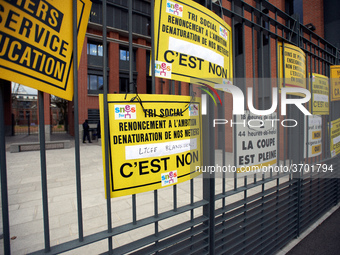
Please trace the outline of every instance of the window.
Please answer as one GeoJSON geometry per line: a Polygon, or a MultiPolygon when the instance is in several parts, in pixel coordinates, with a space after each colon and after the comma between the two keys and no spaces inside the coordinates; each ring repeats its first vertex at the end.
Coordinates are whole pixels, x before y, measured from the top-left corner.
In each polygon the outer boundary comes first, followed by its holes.
{"type": "Polygon", "coordinates": [[[303,0],[286,0],[285,3],[285,9],[286,13],[290,15],[297,14],[299,15],[300,23],[304,24],[303,23],[303,0]]]}
{"type": "Polygon", "coordinates": [[[89,43],[87,45],[87,53],[88,55],[97,56],[103,56],[103,46],[99,44],[89,43]]]}
{"type": "Polygon", "coordinates": [[[120,49],[120,60],[127,61],[129,61],[129,51],[127,50],[120,49]]]}
{"type": "Polygon", "coordinates": [[[19,119],[22,120],[24,119],[24,111],[20,110],[19,113],[19,119]]]}
{"type": "Polygon", "coordinates": [[[99,75],[88,74],[88,93],[91,94],[97,94],[101,91],[103,90],[103,76],[99,75]]]}
{"type": "Polygon", "coordinates": [[[123,93],[128,93],[129,91],[129,79],[127,78],[120,78],[120,92],[123,93]]]}
{"type": "Polygon", "coordinates": [[[130,87],[134,87],[133,90],[137,89],[133,86],[136,86],[136,83],[137,73],[134,73],[133,78],[134,85],[132,86],[130,86],[129,78],[129,74],[121,71],[119,80],[120,88],[120,93],[130,93],[134,92],[130,90],[130,87]]]}
{"type": "MultiPolygon", "coordinates": [[[[130,68],[130,54],[129,49],[124,47],[120,47],[119,54],[119,69],[122,70],[128,71],[130,68]]],[[[133,61],[133,70],[136,71],[136,50],[133,50],[133,56],[131,60],[133,61]]]]}

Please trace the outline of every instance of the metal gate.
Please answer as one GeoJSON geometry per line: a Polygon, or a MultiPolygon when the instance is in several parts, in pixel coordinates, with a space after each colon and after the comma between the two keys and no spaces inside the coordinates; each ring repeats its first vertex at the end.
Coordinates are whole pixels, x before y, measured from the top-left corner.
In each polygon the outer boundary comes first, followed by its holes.
{"type": "MultiPolygon", "coordinates": [[[[43,93],[39,91],[40,150],[44,237],[44,248],[30,254],[57,254],[85,246],[104,241],[107,249],[103,254],[273,254],[297,236],[340,200],[339,167],[340,157],[330,157],[328,123],[337,117],[336,110],[337,104],[332,102],[330,116],[323,116],[323,154],[306,161],[301,153],[304,141],[300,134],[304,127],[290,131],[285,129],[277,136],[284,149],[278,157],[280,166],[303,163],[333,165],[333,173],[311,172],[303,175],[294,171],[256,174],[239,178],[236,173],[232,178],[223,175],[214,179],[210,173],[204,173],[202,178],[195,178],[186,183],[148,193],[146,198],[153,201],[147,205],[147,216],[139,216],[139,207],[143,205],[144,194],[133,195],[129,198],[131,205],[131,220],[113,228],[112,217],[114,199],[106,199],[107,229],[94,233],[84,235],[84,223],[82,199],[85,195],[82,191],[82,177],[79,145],[78,100],[77,70],[74,70],[74,80],[75,173],[76,179],[74,189],[76,193],[78,238],[65,242],[52,245],[50,227],[47,172],[44,126],[44,102],[43,93]],[[140,236],[138,240],[120,245],[114,245],[113,238],[127,233],[140,236]],[[163,196],[169,197],[169,202],[161,206],[163,196]],[[172,224],[162,224],[168,221],[172,224]]],[[[223,1],[223,5],[206,0],[206,6],[222,16],[231,24],[233,31],[234,72],[235,84],[245,92],[246,87],[251,86],[258,91],[257,105],[262,109],[266,109],[266,100],[271,101],[271,94],[264,88],[276,86],[274,78],[279,73],[277,60],[273,62],[271,57],[278,55],[278,42],[289,43],[298,46],[307,54],[307,70],[330,76],[330,65],[339,64],[338,49],[334,47],[304,26],[298,21],[298,17],[291,17],[267,1],[256,0],[253,5],[240,0],[223,1]],[[253,77],[266,79],[252,80],[250,85],[244,78],[249,74],[253,77]],[[253,64],[251,69],[246,65],[249,61],[253,64]]],[[[203,138],[204,166],[235,164],[235,154],[226,152],[225,143],[227,136],[225,128],[216,129],[211,126],[214,117],[226,118],[231,113],[230,109],[218,109],[210,102],[208,106],[208,114],[203,117],[203,138]]],[[[3,91],[0,85],[0,120],[1,183],[4,254],[11,254],[10,234],[4,125],[3,91]]],[[[107,55],[106,0],[96,3],[102,6],[102,34],[103,56],[107,55]]],[[[132,53],[132,29],[133,1],[129,0],[129,5],[126,9],[129,15],[129,48],[132,53]]],[[[107,101],[108,87],[107,76],[103,75],[104,87],[104,116],[108,114],[107,101]]],[[[110,197],[109,172],[106,168],[106,195],[110,197]]],[[[108,140],[108,119],[106,117],[102,139],[108,140]]],[[[303,122],[296,109],[290,109],[288,115],[297,117],[303,122]]],[[[74,43],[74,66],[77,66],[77,44],[74,43]]],[[[103,57],[103,74],[107,73],[107,58],[103,57]]],[[[130,61],[130,84],[133,84],[132,65],[130,61]]],[[[106,166],[108,166],[108,148],[105,146],[106,166]]],[[[155,78],[153,73],[152,86],[155,95],[155,78]]],[[[190,84],[190,92],[194,94],[195,86],[190,84]]],[[[153,14],[151,14],[151,30],[153,34],[153,14]]],[[[235,128],[232,141],[236,143],[235,128]]],[[[224,101],[228,97],[220,92],[224,101]]],[[[170,93],[175,93],[175,89],[170,87],[170,93]]],[[[149,6],[153,10],[154,0],[149,6]]],[[[73,29],[77,25],[74,18],[73,29]]],[[[151,52],[155,48],[152,42],[151,52]]]]}

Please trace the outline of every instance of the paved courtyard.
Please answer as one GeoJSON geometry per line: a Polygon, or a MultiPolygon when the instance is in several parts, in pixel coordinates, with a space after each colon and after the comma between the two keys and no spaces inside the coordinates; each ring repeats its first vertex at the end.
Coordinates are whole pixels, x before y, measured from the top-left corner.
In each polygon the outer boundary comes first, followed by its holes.
{"type": "MultiPolygon", "coordinates": [[[[12,254],[24,254],[45,248],[44,247],[43,221],[42,204],[40,157],[39,151],[34,151],[15,153],[10,153],[7,145],[7,165],[11,245],[12,254]]],[[[78,237],[75,167],[75,151],[73,145],[70,149],[46,150],[50,234],[51,246],[79,238],[78,237]]],[[[102,154],[100,143],[95,141],[91,144],[81,144],[80,153],[82,188],[82,197],[84,232],[84,236],[108,229],[107,228],[107,213],[103,177],[102,154]]],[[[132,201],[131,196],[112,199],[112,217],[113,227],[132,222],[132,201]]],[[[137,194],[137,220],[154,215],[153,192],[137,194]]],[[[154,226],[151,225],[114,237],[114,247],[128,243],[154,233],[154,226]]],[[[169,187],[159,191],[159,213],[172,209],[173,199],[173,188],[169,187]]],[[[107,250],[107,241],[105,240],[68,253],[75,254],[97,254],[107,250]]],[[[178,207],[190,203],[189,188],[188,183],[178,184],[177,197],[178,207]]],[[[159,230],[169,227],[189,219],[190,215],[188,213],[159,222],[159,230]]],[[[195,201],[202,199],[201,177],[195,180],[195,201]]],[[[26,141],[35,141],[37,137],[31,136],[22,138],[26,141]]],[[[8,137],[9,143],[15,138],[8,137]]],[[[65,138],[58,136],[54,139],[58,139],[65,138]]]]}

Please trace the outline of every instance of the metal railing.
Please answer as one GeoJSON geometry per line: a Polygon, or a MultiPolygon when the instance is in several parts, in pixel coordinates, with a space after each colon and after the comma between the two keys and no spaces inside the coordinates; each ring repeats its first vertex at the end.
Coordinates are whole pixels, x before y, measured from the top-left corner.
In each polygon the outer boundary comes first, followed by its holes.
{"type": "MultiPolygon", "coordinates": [[[[82,179],[79,144],[79,109],[77,71],[74,67],[74,106],[76,194],[78,238],[70,241],[51,246],[50,233],[44,122],[44,104],[43,93],[39,92],[40,151],[44,237],[44,248],[31,254],[58,254],[107,239],[107,254],[273,254],[301,233],[325,212],[339,202],[339,157],[330,158],[327,125],[322,126],[326,137],[323,141],[323,152],[321,156],[306,161],[292,144],[294,136],[286,130],[278,129],[278,143],[282,149],[277,156],[279,165],[289,165],[293,163],[325,163],[334,165],[335,173],[324,175],[318,173],[299,176],[292,172],[284,173],[263,173],[239,178],[236,174],[232,177],[211,178],[211,175],[187,181],[188,198],[184,204],[178,201],[180,194],[177,184],[171,188],[171,202],[160,212],[159,207],[161,194],[170,190],[154,190],[153,195],[153,214],[138,219],[138,195],[131,195],[131,221],[113,228],[112,219],[112,203],[115,199],[106,199],[107,229],[93,234],[84,235],[84,223],[82,199],[82,179]],[[142,230],[146,226],[152,226],[153,233],[144,235],[136,241],[119,246],[114,246],[113,237],[142,230]],[[176,220],[178,216],[185,216],[183,221],[165,229],[160,228],[159,223],[171,219],[176,220]],[[198,191],[203,192],[202,198],[198,191]]],[[[256,7],[239,0],[223,1],[223,6],[210,1],[206,6],[231,22],[233,31],[238,28],[242,36],[241,49],[234,59],[234,69],[235,85],[245,91],[246,86],[252,86],[254,90],[259,90],[258,99],[254,96],[258,107],[265,110],[265,97],[271,102],[271,95],[266,94],[266,87],[278,86],[274,79],[279,72],[278,61],[272,63],[273,55],[277,56],[278,42],[293,44],[301,48],[307,55],[307,66],[309,70],[329,76],[329,66],[339,62],[337,49],[299,23],[297,19],[289,16],[267,1],[256,0],[256,7]],[[269,84],[262,80],[254,81],[249,85],[245,80],[237,79],[249,76],[269,79],[269,84]]],[[[233,138],[223,128],[218,137],[222,142],[215,143],[217,134],[216,130],[209,124],[215,116],[215,106],[209,101],[207,115],[203,117],[203,136],[203,164],[212,166],[218,163],[222,165],[235,164],[235,145],[233,152],[226,151],[225,142],[236,144],[235,128],[233,138]]],[[[4,254],[10,254],[10,231],[4,125],[3,93],[0,85],[0,138],[1,184],[4,254]]],[[[108,116],[107,98],[108,90],[107,71],[107,47],[106,0],[102,0],[103,19],[102,28],[104,97],[104,116],[108,116]]],[[[129,0],[129,48],[132,53],[132,0],[129,0]]],[[[105,168],[106,179],[106,195],[110,198],[109,167],[105,168]]],[[[221,109],[217,114],[222,118],[231,115],[229,109],[221,109]]],[[[105,118],[103,139],[108,140],[108,118],[105,118]]],[[[322,117],[324,123],[330,122],[336,103],[332,103],[331,115],[322,117]]],[[[74,43],[73,65],[77,67],[77,43],[74,43]]],[[[105,153],[105,166],[109,165],[109,150],[106,142],[105,153]]],[[[152,78],[152,92],[155,93],[155,77],[153,73],[152,78]]],[[[76,31],[76,15],[74,11],[73,31],[76,31]]],[[[130,84],[133,84],[132,68],[130,64],[130,84]]],[[[192,94],[196,89],[194,85],[188,85],[192,94]]],[[[220,92],[224,104],[228,96],[220,92]]],[[[293,142],[303,144],[303,136],[293,142]]],[[[174,85],[171,81],[170,92],[175,93],[174,85]]],[[[152,39],[151,51],[153,56],[154,43],[152,39]]],[[[233,33],[234,54],[236,41],[233,33]]],[[[152,11],[154,1],[149,5],[152,11]]],[[[288,114],[295,114],[292,108],[288,114]]],[[[151,26],[153,32],[153,12],[151,26]]],[[[154,67],[154,58],[150,63],[154,67]]],[[[77,41],[76,32],[73,40],[77,41]]],[[[131,54],[129,63],[133,62],[131,54]]],[[[77,1],[73,1],[74,8],[77,1]]]]}

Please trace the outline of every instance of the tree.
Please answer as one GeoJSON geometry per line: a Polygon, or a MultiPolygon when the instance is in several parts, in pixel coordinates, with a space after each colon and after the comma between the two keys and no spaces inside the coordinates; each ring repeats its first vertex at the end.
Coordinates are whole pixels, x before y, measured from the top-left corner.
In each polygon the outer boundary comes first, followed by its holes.
{"type": "Polygon", "coordinates": [[[57,124],[63,124],[64,126],[64,130],[67,131],[68,131],[68,117],[67,115],[68,101],[64,99],[51,95],[51,103],[55,104],[57,108],[59,108],[61,115],[61,119],[59,119],[59,123],[57,124]]]}

